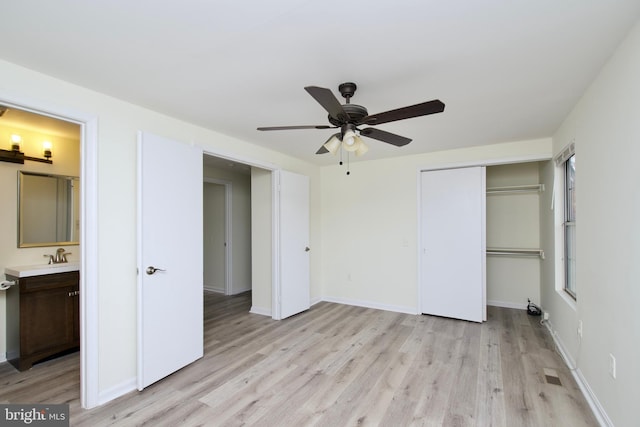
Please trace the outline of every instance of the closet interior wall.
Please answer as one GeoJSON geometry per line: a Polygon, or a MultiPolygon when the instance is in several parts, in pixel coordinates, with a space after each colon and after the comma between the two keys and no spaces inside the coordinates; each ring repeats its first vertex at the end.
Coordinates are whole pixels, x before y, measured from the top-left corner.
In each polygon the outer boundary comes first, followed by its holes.
{"type": "Polygon", "coordinates": [[[492,254],[492,249],[531,249],[538,250],[540,246],[540,191],[533,189],[518,191],[518,187],[539,185],[539,163],[531,162],[486,167],[487,198],[486,203],[486,241],[487,251],[486,264],[487,286],[487,305],[515,308],[526,308],[528,299],[539,306],[540,300],[540,273],[542,258],[536,254],[492,254]]]}

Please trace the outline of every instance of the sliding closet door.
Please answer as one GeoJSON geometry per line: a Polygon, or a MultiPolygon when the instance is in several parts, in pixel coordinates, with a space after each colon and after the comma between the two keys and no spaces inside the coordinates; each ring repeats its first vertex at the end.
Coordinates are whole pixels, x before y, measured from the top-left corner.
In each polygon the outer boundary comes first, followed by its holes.
{"type": "Polygon", "coordinates": [[[421,309],[422,313],[480,322],[486,319],[485,262],[486,258],[485,223],[486,187],[484,166],[421,172],[421,309]]]}

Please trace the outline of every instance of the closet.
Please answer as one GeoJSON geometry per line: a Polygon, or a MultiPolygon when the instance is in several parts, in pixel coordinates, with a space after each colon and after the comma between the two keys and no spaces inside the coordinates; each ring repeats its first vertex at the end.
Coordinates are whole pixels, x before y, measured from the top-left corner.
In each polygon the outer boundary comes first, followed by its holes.
{"type": "Polygon", "coordinates": [[[541,182],[539,173],[540,163],[535,162],[490,166],[486,168],[486,246],[487,254],[486,261],[487,305],[515,308],[526,308],[528,298],[538,305],[540,301],[540,269],[544,254],[540,247],[540,196],[545,189],[541,182]]]}
{"type": "Polygon", "coordinates": [[[526,308],[528,299],[535,303],[540,301],[540,268],[544,253],[540,248],[540,214],[540,195],[544,188],[540,183],[539,162],[531,162],[483,167],[471,167],[421,172],[420,209],[421,214],[420,309],[422,313],[480,322],[486,319],[486,306],[491,305],[512,308],[526,308]]]}

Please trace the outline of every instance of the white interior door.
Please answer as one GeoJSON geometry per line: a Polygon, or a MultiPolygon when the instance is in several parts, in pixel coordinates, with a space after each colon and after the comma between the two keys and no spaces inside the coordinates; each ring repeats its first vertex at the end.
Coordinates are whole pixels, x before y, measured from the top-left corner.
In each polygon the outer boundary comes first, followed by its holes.
{"type": "Polygon", "coordinates": [[[205,182],[203,196],[204,210],[203,226],[204,246],[204,285],[206,289],[226,294],[230,294],[226,280],[227,249],[226,232],[226,213],[227,209],[225,201],[226,197],[226,189],[224,185],[215,183],[205,182]]]}
{"type": "Polygon", "coordinates": [[[201,357],[203,353],[203,231],[202,225],[203,205],[203,177],[202,168],[203,156],[201,147],[184,144],[140,131],[138,139],[138,390],[142,389],[201,357]]]}
{"type": "Polygon", "coordinates": [[[486,319],[485,263],[486,259],[485,223],[486,188],[484,167],[464,168],[421,172],[421,242],[422,246],[421,263],[421,309],[422,313],[481,322],[486,319]]]}
{"type": "Polygon", "coordinates": [[[309,179],[305,176],[285,171],[277,171],[276,176],[279,181],[279,228],[280,264],[279,311],[276,307],[276,318],[282,319],[309,309],[310,305],[309,238],[309,179]]]}

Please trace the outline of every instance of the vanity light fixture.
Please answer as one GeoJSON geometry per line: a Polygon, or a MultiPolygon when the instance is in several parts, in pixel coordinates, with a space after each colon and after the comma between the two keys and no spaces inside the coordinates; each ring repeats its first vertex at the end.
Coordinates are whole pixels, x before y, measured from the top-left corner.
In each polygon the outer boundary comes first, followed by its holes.
{"type": "Polygon", "coordinates": [[[51,164],[53,163],[51,159],[52,155],[51,146],[51,142],[45,141],[43,144],[44,153],[43,154],[45,158],[41,158],[29,156],[20,151],[22,140],[21,136],[13,133],[10,138],[11,144],[11,150],[0,149],[0,161],[3,161],[13,163],[24,164],[25,159],[26,160],[34,161],[51,164]]]}

